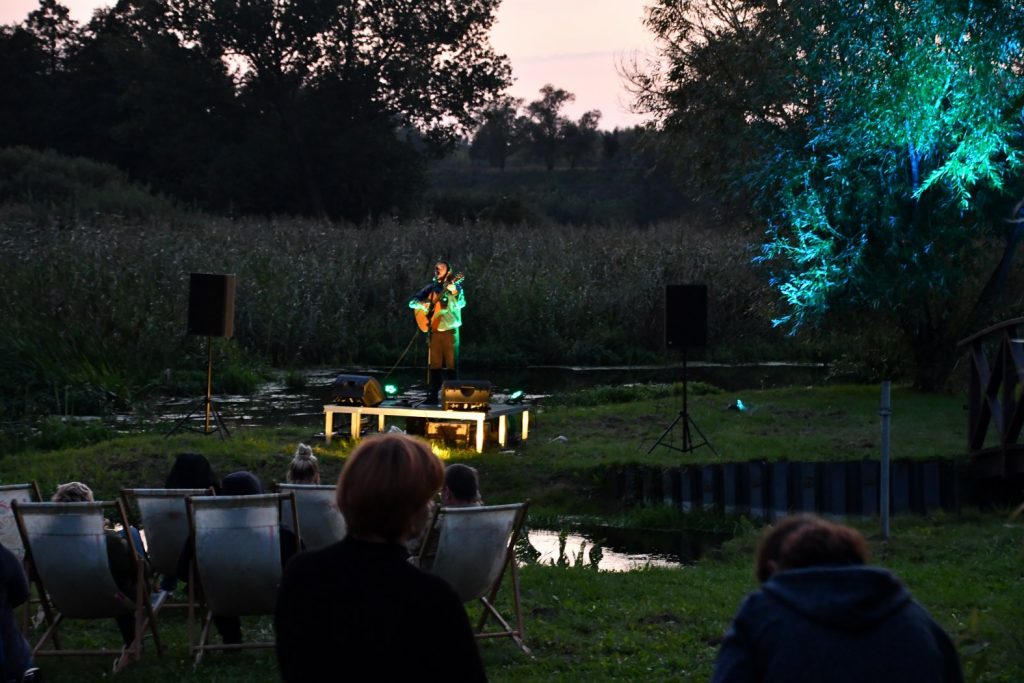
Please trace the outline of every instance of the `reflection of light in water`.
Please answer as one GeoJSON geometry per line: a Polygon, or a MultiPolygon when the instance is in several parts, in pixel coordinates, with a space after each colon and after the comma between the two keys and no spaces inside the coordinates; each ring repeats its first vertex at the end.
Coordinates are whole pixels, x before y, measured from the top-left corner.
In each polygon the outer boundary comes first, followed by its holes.
{"type": "MultiPolygon", "coordinates": [[[[624,572],[647,566],[666,567],[681,567],[680,562],[645,554],[631,554],[621,553],[602,547],[602,556],[598,564],[598,570],[624,572]]],[[[530,529],[528,537],[529,543],[541,554],[537,561],[542,564],[557,564],[559,545],[559,532],[546,530],[530,529]]],[[[581,535],[571,533],[566,535],[564,554],[569,565],[574,564],[582,544],[586,544],[583,550],[583,565],[590,565],[590,551],[595,545],[591,540],[581,535]]]]}

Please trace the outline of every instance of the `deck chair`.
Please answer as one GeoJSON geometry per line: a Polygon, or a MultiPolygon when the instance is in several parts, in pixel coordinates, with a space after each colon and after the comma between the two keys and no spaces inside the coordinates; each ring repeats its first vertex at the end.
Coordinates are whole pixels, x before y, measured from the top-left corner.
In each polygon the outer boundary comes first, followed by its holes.
{"type": "MultiPolygon", "coordinates": [[[[189,536],[189,527],[186,503],[186,497],[193,495],[213,495],[213,489],[189,489],[125,488],[121,493],[126,509],[132,509],[130,504],[134,499],[139,511],[141,526],[144,531],[147,550],[153,572],[165,576],[176,576],[178,562],[189,536]]],[[[175,607],[184,607],[182,603],[175,603],[175,607]]]]}
{"type": "Polygon", "coordinates": [[[24,502],[41,502],[41,495],[37,483],[33,481],[28,483],[7,485],[0,486],[0,542],[17,557],[24,562],[25,550],[11,504],[15,501],[24,502]]]}
{"type": "MultiPolygon", "coordinates": [[[[284,493],[293,492],[297,508],[297,514],[302,531],[302,539],[307,550],[315,550],[332,544],[343,539],[346,534],[346,524],[344,518],[338,509],[335,496],[336,486],[324,485],[282,484],[276,485],[279,491],[284,493]]],[[[282,525],[289,527],[291,514],[290,503],[286,501],[282,510],[282,525]]]]}
{"type": "Polygon", "coordinates": [[[150,603],[150,587],[145,573],[144,558],[140,557],[134,543],[128,541],[135,567],[135,595],[126,595],[117,586],[108,561],[104,513],[110,510],[112,518],[128,529],[128,520],[120,500],[104,502],[47,503],[13,503],[15,516],[37,588],[47,628],[33,648],[33,656],[119,655],[114,664],[114,674],[123,669],[129,662],[140,658],[143,638],[147,629],[151,631],[158,656],[163,656],[155,617],[159,607],[150,603]],[[131,644],[117,649],[103,648],[88,650],[63,649],[60,644],[59,627],[65,619],[89,619],[112,618],[131,614],[135,621],[135,638],[131,644]],[[54,649],[41,649],[52,638],[54,649]]]}
{"type": "Polygon", "coordinates": [[[190,656],[195,656],[194,666],[198,667],[204,653],[209,650],[229,650],[259,647],[273,647],[273,641],[232,644],[214,644],[209,642],[210,630],[214,615],[232,617],[273,614],[282,573],[281,558],[281,505],[287,500],[292,506],[290,526],[299,541],[299,525],[295,509],[294,496],[291,492],[242,496],[193,496],[186,498],[192,545],[192,559],[189,564],[189,606],[188,635],[190,656]],[[202,615],[198,642],[193,637],[198,615],[202,615]]]}
{"type": "MultiPolygon", "coordinates": [[[[531,654],[525,643],[515,549],[529,504],[529,500],[520,504],[468,507],[441,507],[432,519],[428,537],[437,530],[437,545],[429,571],[445,579],[455,590],[464,603],[480,600],[482,613],[476,628],[476,638],[511,637],[527,655],[531,654]],[[494,603],[507,568],[511,578],[511,587],[515,618],[515,628],[497,611],[494,603]],[[485,631],[486,621],[493,616],[502,630],[485,631]]],[[[425,542],[421,550],[421,563],[428,546],[425,542]]]]}

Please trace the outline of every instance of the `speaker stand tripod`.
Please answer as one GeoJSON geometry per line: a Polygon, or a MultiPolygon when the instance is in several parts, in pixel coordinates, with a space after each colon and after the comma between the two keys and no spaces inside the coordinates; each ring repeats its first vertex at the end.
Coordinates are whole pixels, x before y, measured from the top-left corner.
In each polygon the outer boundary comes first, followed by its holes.
{"type": "Polygon", "coordinates": [[[166,435],[167,438],[184,427],[194,431],[198,431],[206,435],[216,432],[223,441],[226,436],[230,436],[230,432],[224,423],[212,399],[212,375],[213,357],[211,337],[207,335],[206,339],[207,351],[207,384],[206,395],[191,404],[189,413],[182,417],[166,435]],[[205,413],[205,419],[203,430],[185,426],[187,422],[201,410],[205,413]],[[212,422],[214,426],[210,427],[212,422]]]}
{"type": "Polygon", "coordinates": [[[702,446],[706,445],[717,456],[717,452],[702,432],[688,412],[688,388],[687,357],[685,349],[683,355],[683,406],[674,419],[648,451],[649,455],[658,445],[684,453],[690,453],[702,446]],[[677,426],[681,424],[682,434],[682,446],[677,446],[673,443],[670,436],[677,426]],[[699,442],[694,441],[691,429],[701,438],[699,442]]]}

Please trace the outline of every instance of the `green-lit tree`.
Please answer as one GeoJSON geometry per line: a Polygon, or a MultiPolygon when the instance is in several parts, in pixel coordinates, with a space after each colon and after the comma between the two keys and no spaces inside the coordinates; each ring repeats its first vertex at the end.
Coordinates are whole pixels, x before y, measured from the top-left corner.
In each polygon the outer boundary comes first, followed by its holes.
{"type": "Polygon", "coordinates": [[[874,311],[900,328],[913,356],[915,382],[924,389],[941,387],[956,362],[955,341],[990,321],[1013,269],[1014,258],[1024,234],[1020,212],[1024,84],[1024,5],[1018,0],[855,0],[774,2],[769,0],[660,0],[648,9],[647,23],[662,43],[662,63],[632,72],[640,108],[657,113],[665,130],[674,137],[679,155],[722,200],[748,202],[755,222],[767,229],[761,260],[770,266],[783,309],[777,321],[795,330],[808,323],[847,321],[860,312],[874,311]]]}

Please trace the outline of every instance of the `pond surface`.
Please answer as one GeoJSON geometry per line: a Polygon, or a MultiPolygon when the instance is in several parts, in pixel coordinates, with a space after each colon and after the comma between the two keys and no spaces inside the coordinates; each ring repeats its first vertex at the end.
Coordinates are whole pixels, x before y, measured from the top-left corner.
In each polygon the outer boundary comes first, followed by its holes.
{"type": "MultiPolygon", "coordinates": [[[[322,419],[322,406],[331,401],[331,383],[340,374],[369,375],[383,384],[395,384],[401,397],[415,403],[423,399],[426,391],[426,371],[421,368],[399,367],[389,374],[387,368],[364,366],[309,370],[304,373],[306,388],[292,391],[281,381],[267,383],[252,395],[217,395],[214,400],[217,409],[230,425],[315,424],[322,419]]],[[[460,378],[464,380],[486,380],[492,383],[492,401],[501,402],[513,391],[522,390],[527,401],[534,401],[556,393],[576,391],[599,386],[678,382],[682,380],[682,365],[620,367],[535,366],[519,369],[463,368],[460,378]]],[[[827,365],[819,363],[755,363],[731,365],[697,362],[688,365],[688,380],[706,382],[730,391],[797,385],[819,385],[832,381],[827,365]]],[[[177,420],[190,412],[203,387],[197,387],[197,397],[157,399],[151,407],[156,417],[167,420],[177,420]]]]}
{"type": "Polygon", "coordinates": [[[629,571],[649,566],[658,567],[680,567],[694,563],[709,550],[718,547],[727,539],[728,535],[700,532],[651,530],[592,525],[575,527],[569,532],[543,529],[529,529],[528,542],[538,554],[536,560],[539,564],[596,566],[601,571],[629,571]]]}

